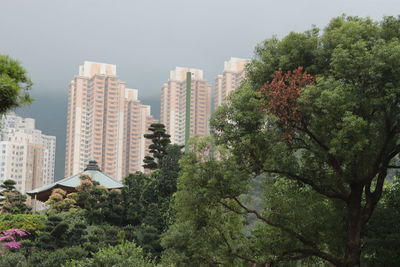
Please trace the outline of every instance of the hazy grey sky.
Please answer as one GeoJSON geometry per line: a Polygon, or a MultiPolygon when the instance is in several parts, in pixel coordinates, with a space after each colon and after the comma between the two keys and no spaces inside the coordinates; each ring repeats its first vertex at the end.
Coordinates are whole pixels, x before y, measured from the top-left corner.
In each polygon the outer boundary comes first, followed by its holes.
{"type": "Polygon", "coordinates": [[[206,80],[212,83],[215,76],[222,71],[224,61],[232,57],[251,57],[256,44],[273,35],[283,36],[292,31],[304,31],[314,24],[322,29],[331,19],[344,13],[356,16],[369,16],[379,21],[384,15],[400,15],[400,1],[390,0],[329,0],[283,0],[279,1],[261,0],[87,0],[0,0],[0,54],[7,54],[20,61],[29,72],[34,84],[33,92],[36,102],[30,107],[18,112],[36,119],[38,128],[42,129],[45,134],[57,135],[57,168],[56,173],[59,180],[63,174],[65,135],[65,121],[67,85],[78,70],[78,66],[86,60],[116,64],[118,77],[127,82],[129,88],[139,88],[139,98],[152,106],[155,117],[159,117],[159,100],[160,86],[167,80],[170,70],[178,66],[185,66],[204,69],[206,80]]]}

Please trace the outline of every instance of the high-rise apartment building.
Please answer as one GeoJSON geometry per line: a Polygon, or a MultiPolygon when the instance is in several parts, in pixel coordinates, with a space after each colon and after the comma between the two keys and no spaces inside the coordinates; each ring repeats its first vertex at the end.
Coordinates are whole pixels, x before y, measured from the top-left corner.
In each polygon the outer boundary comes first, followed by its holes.
{"type": "Polygon", "coordinates": [[[183,145],[185,142],[186,104],[187,73],[190,73],[191,77],[190,116],[190,136],[197,135],[204,135],[209,134],[209,121],[211,110],[211,87],[203,78],[203,71],[198,69],[176,67],[175,70],[170,71],[170,77],[167,83],[164,84],[161,89],[161,101],[160,120],[166,127],[167,131],[171,136],[171,143],[183,145]]]}
{"type": "Polygon", "coordinates": [[[50,184],[54,182],[55,159],[56,137],[45,135],[39,130],[35,128],[35,120],[30,118],[24,118],[11,114],[1,117],[0,134],[0,182],[9,179],[16,181],[16,189],[23,193],[44,185],[50,184]]]}
{"type": "Polygon", "coordinates": [[[146,105],[142,105],[138,99],[138,91],[135,89],[126,89],[125,101],[124,124],[124,135],[123,158],[123,177],[125,177],[131,173],[138,171],[144,171],[142,166],[144,157],[148,154],[149,150],[148,148],[152,140],[144,138],[144,134],[148,133],[148,129],[152,123],[156,122],[150,114],[150,106],[146,105]]]}
{"type": "Polygon", "coordinates": [[[245,74],[246,72],[245,68],[246,64],[251,60],[248,59],[236,58],[232,58],[228,61],[224,62],[224,70],[222,75],[218,75],[215,79],[214,104],[215,109],[219,106],[224,104],[228,95],[239,87],[245,78],[245,74]]]}
{"type": "Polygon", "coordinates": [[[147,129],[143,126],[154,120],[150,114],[150,107],[141,105],[137,98],[137,90],[126,88],[126,83],[118,79],[115,65],[85,61],[83,65],[79,67],[79,73],[71,82],[69,87],[68,102],[67,129],[65,172],[67,177],[83,171],[90,159],[95,159],[103,172],[116,179],[120,180],[130,172],[141,170],[141,157],[145,152],[144,146],[136,146],[142,138],[147,129]]]}

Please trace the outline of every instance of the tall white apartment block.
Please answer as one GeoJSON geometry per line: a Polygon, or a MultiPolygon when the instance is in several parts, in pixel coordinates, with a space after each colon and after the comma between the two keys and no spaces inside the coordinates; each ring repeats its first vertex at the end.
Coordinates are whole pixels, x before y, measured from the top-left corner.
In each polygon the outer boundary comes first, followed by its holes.
{"type": "Polygon", "coordinates": [[[30,118],[23,118],[12,114],[5,115],[1,118],[0,131],[0,182],[9,179],[15,180],[17,191],[25,192],[44,185],[50,184],[54,182],[55,161],[56,137],[45,135],[39,130],[35,128],[35,120],[30,118]]]}
{"type": "Polygon", "coordinates": [[[191,73],[191,86],[190,119],[190,136],[197,135],[205,135],[209,134],[209,121],[211,110],[211,87],[203,78],[203,70],[183,67],[176,67],[175,70],[170,71],[170,76],[168,82],[161,87],[161,99],[160,120],[166,127],[167,131],[171,136],[171,142],[175,144],[184,145],[185,141],[186,106],[186,82],[187,73],[191,73]]]}
{"type": "Polygon", "coordinates": [[[218,75],[215,79],[214,104],[215,109],[216,108],[221,105],[223,105],[226,101],[227,96],[233,91],[240,87],[241,83],[244,81],[246,72],[245,65],[251,61],[249,59],[235,58],[232,57],[229,61],[224,62],[224,70],[222,75],[218,75]]]}
{"type": "Polygon", "coordinates": [[[116,179],[120,180],[131,172],[142,170],[142,157],[144,148],[140,146],[139,141],[147,130],[144,126],[154,119],[150,116],[150,107],[141,105],[137,97],[137,90],[126,88],[126,83],[118,79],[115,65],[109,64],[85,61],[83,65],[79,67],[79,73],[71,82],[69,87],[68,100],[66,148],[65,175],[67,177],[83,171],[90,159],[95,159],[103,172],[116,179]]]}

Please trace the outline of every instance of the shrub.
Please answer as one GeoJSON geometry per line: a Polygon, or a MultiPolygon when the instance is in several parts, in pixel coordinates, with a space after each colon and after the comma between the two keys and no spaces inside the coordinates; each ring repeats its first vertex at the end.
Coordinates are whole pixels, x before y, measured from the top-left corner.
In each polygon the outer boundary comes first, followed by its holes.
{"type": "Polygon", "coordinates": [[[30,234],[29,233],[21,230],[19,229],[13,228],[5,231],[0,234],[0,242],[3,242],[3,246],[8,249],[12,251],[16,251],[20,249],[21,247],[21,239],[26,236],[30,234]]]}
{"type": "Polygon", "coordinates": [[[69,235],[68,232],[68,228],[69,228],[68,224],[64,223],[61,217],[57,216],[49,216],[47,221],[44,227],[40,229],[41,231],[36,240],[36,246],[41,249],[52,250],[64,247],[68,244],[69,235]]]}
{"type": "Polygon", "coordinates": [[[0,232],[13,228],[16,228],[33,233],[35,232],[42,227],[43,227],[46,221],[46,216],[42,215],[32,214],[3,214],[5,215],[0,215],[0,232]]]}
{"type": "Polygon", "coordinates": [[[144,255],[143,250],[139,247],[133,242],[125,242],[116,246],[111,246],[104,248],[100,250],[94,254],[92,259],[74,260],[66,262],[63,267],[123,267],[129,266],[142,267],[154,267],[156,266],[154,262],[148,256],[144,255]]]}
{"type": "Polygon", "coordinates": [[[43,267],[59,267],[66,262],[72,260],[76,260],[84,258],[87,256],[87,252],[80,247],[71,247],[67,248],[64,248],[53,251],[49,251],[41,250],[33,252],[31,256],[28,259],[28,266],[43,267]]]}
{"type": "Polygon", "coordinates": [[[23,254],[19,253],[8,253],[6,254],[1,256],[0,259],[0,266],[3,267],[27,267],[29,266],[23,254]]]}

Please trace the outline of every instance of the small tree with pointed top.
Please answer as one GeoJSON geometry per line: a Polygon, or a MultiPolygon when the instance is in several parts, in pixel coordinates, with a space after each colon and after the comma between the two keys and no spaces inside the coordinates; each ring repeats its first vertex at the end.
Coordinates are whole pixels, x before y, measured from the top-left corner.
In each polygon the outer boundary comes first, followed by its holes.
{"type": "Polygon", "coordinates": [[[3,195],[4,192],[10,192],[16,190],[16,186],[15,188],[16,182],[14,180],[8,179],[9,180],[5,180],[0,186],[0,187],[4,189],[0,194],[3,195]]]}
{"type": "Polygon", "coordinates": [[[1,213],[5,213],[20,214],[29,213],[31,209],[28,205],[26,205],[27,196],[20,193],[15,187],[16,182],[13,180],[9,179],[5,181],[0,186],[3,190],[0,194],[3,198],[0,205],[1,205],[1,213]]]}
{"type": "Polygon", "coordinates": [[[160,123],[154,123],[150,125],[149,129],[152,133],[143,135],[147,139],[151,139],[152,143],[149,147],[152,156],[145,156],[144,161],[143,167],[150,170],[159,169],[163,158],[166,154],[166,149],[170,142],[170,135],[166,133],[166,130],[164,125],[160,123]]]}

